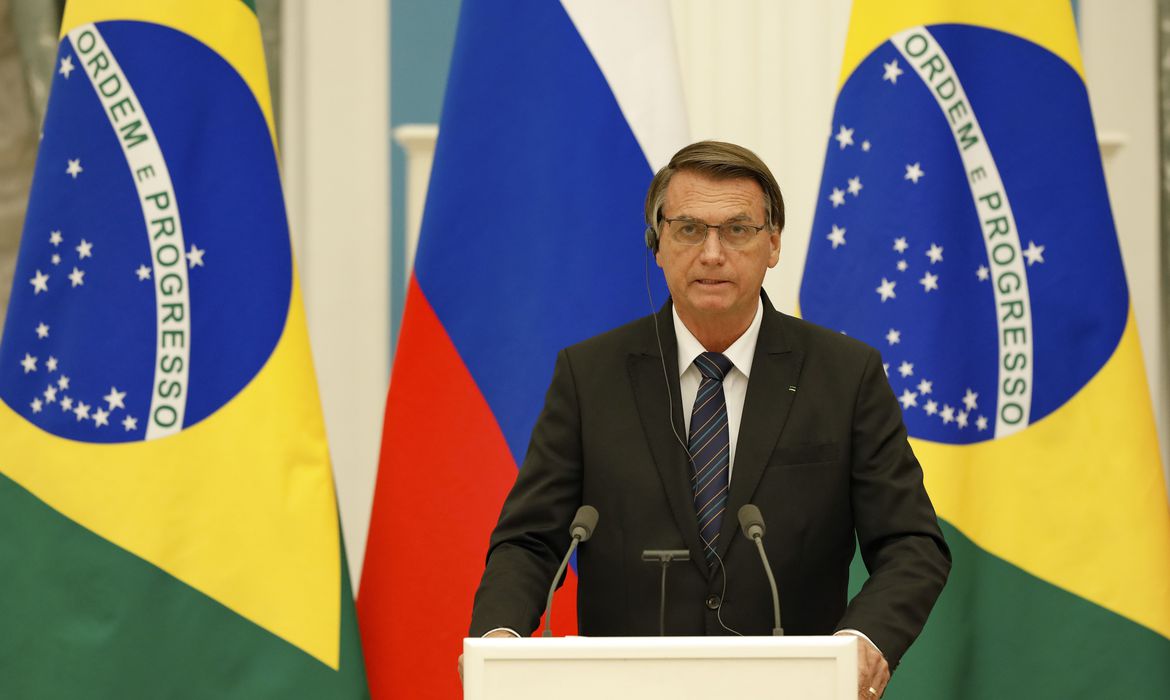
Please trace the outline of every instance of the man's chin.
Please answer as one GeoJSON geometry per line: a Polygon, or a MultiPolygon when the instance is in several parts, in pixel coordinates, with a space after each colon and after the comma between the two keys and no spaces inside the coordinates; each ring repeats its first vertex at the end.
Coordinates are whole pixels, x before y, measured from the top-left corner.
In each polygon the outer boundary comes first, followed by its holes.
{"type": "Polygon", "coordinates": [[[728,294],[702,293],[704,294],[688,294],[687,305],[696,316],[711,317],[727,314],[733,307],[734,299],[728,294]]]}

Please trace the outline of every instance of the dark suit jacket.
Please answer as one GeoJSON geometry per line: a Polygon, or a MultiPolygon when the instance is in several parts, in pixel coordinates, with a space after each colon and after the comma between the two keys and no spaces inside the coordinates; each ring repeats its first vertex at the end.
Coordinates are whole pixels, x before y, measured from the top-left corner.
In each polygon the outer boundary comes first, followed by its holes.
{"type": "Polygon", "coordinates": [[[491,537],[486,569],[475,598],[470,634],[476,637],[497,626],[528,634],[537,627],[551,580],[568,545],[568,526],[578,506],[590,503],[601,513],[595,533],[578,551],[578,620],[582,636],[658,635],[660,568],[640,560],[643,549],[690,549],[692,562],[669,567],[666,630],[671,635],[727,635],[715,612],[721,607],[722,624],[744,634],[767,635],[772,627],[771,593],[755,546],[740,533],[736,513],[744,503],[760,507],[767,526],[765,546],[778,583],[786,635],[830,634],[845,627],[862,631],[883,651],[892,669],[920,631],[946,579],[951,561],[878,352],[858,341],[775,311],[764,297],[765,309],[750,376],[718,548],[725,569],[709,573],[700,542],[689,473],[679,389],[676,343],[669,301],[657,315],[659,343],[651,316],[562,350],[523,465],[491,537]],[[857,541],[871,578],[847,605],[848,570],[857,541]]]}

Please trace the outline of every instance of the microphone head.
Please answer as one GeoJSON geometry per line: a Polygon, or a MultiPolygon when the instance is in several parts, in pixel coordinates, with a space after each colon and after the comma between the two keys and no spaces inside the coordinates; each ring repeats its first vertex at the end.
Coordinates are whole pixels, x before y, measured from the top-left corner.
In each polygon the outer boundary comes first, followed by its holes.
{"type": "Polygon", "coordinates": [[[745,537],[753,540],[757,537],[763,537],[765,533],[765,527],[761,512],[758,507],[753,504],[745,504],[738,510],[738,518],[740,525],[745,537]]]}
{"type": "Polygon", "coordinates": [[[591,536],[597,524],[599,517],[598,511],[593,506],[587,505],[583,505],[577,511],[573,521],[570,527],[570,533],[571,537],[576,537],[582,542],[587,541],[591,536]]]}

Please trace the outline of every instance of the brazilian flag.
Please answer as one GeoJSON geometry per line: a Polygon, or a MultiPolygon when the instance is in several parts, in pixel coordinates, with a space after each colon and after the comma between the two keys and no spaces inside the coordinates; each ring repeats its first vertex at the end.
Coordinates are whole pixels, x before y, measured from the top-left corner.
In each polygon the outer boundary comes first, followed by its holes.
{"type": "Polygon", "coordinates": [[[368,696],[341,539],[333,482],[279,179],[274,123],[257,18],[251,4],[235,0],[70,0],[66,12],[0,354],[0,698],[347,698],[368,696]]]}
{"type": "Polygon", "coordinates": [[[879,347],[955,559],[950,580],[928,625],[892,680],[889,695],[904,698],[1170,698],[1170,515],[1138,337],[1089,106],[1074,21],[1068,0],[952,2],[855,0],[800,300],[804,316],[879,347]]]}

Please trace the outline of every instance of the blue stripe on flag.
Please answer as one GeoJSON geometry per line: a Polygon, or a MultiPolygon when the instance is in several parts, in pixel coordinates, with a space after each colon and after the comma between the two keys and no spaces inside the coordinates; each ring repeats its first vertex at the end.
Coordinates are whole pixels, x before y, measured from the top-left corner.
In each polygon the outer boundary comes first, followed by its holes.
{"type": "MultiPolygon", "coordinates": [[[[642,201],[652,172],[607,83],[578,32],[559,3],[516,3],[511,12],[501,11],[498,1],[468,0],[463,5],[416,263],[417,280],[494,412],[517,463],[522,459],[560,348],[650,312],[644,280],[642,201]]],[[[656,305],[666,298],[660,273],[650,270],[656,305]]]]}

